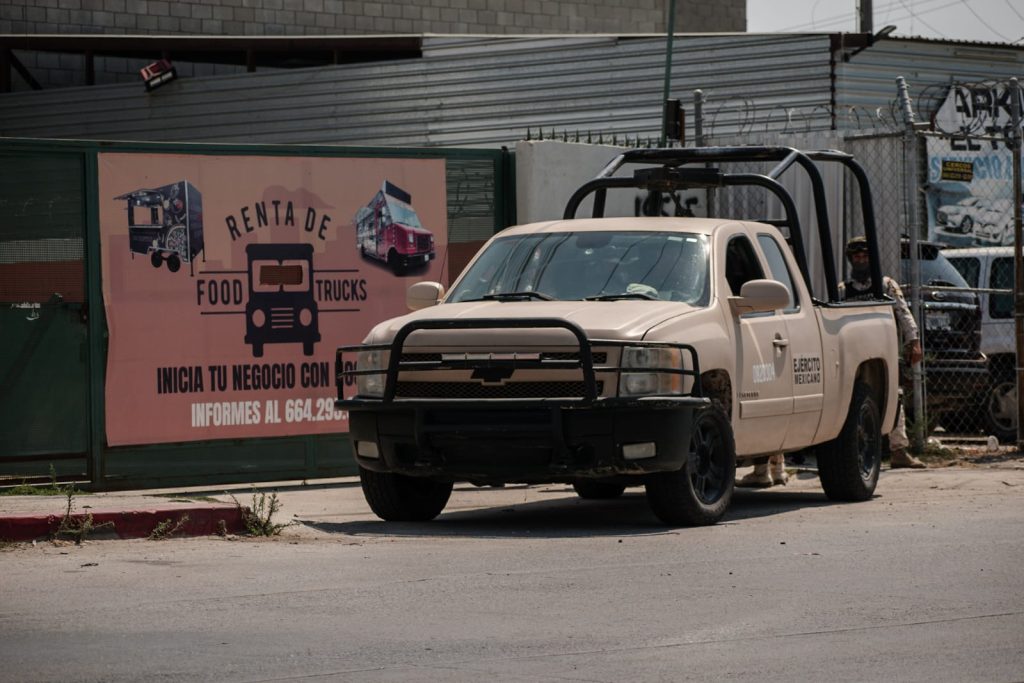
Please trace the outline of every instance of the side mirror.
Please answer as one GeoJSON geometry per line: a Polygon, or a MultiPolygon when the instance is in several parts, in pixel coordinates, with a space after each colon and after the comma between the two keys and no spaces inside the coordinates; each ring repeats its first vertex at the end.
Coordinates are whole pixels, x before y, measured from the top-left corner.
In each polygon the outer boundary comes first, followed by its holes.
{"type": "Polygon", "coordinates": [[[439,302],[444,293],[444,287],[441,283],[426,281],[422,281],[414,284],[409,287],[407,291],[406,303],[411,312],[435,305],[439,302]]]}
{"type": "Polygon", "coordinates": [[[790,303],[790,294],[788,288],[780,282],[773,280],[759,279],[748,281],[742,285],[740,297],[729,297],[729,303],[734,314],[739,315],[748,313],[772,311],[788,307],[790,303]]]}

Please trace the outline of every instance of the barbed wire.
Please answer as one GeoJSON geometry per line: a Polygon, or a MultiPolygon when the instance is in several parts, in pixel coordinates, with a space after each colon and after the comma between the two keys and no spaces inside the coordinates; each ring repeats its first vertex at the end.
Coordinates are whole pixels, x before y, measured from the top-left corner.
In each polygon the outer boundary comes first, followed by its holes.
{"type": "MultiPolygon", "coordinates": [[[[814,131],[836,129],[846,134],[858,131],[874,133],[895,133],[907,130],[899,98],[893,97],[880,106],[854,105],[834,109],[826,104],[788,106],[784,104],[760,105],[751,98],[730,98],[719,99],[705,98],[700,120],[695,116],[689,130],[701,129],[705,138],[748,137],[759,134],[805,134],[814,131]]],[[[917,121],[929,123],[934,134],[958,137],[1008,138],[1010,134],[1008,116],[1010,79],[993,80],[934,82],[919,88],[912,101],[917,121]],[[961,107],[940,115],[952,92],[962,101],[961,107]]],[[[658,146],[659,136],[655,133],[590,130],[546,130],[542,127],[535,130],[527,128],[526,139],[571,141],[631,147],[658,146]]]]}

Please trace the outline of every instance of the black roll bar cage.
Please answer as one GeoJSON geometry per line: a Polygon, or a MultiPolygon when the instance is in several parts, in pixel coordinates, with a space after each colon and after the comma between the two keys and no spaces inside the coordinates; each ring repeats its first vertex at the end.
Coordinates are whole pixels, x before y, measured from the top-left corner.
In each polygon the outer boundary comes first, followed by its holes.
{"type": "Polygon", "coordinates": [[[737,186],[760,186],[773,193],[782,203],[786,217],[780,220],[766,219],[759,221],[789,229],[791,247],[807,288],[812,291],[803,236],[795,204],[791,195],[778,181],[779,177],[796,163],[804,169],[811,183],[829,303],[839,303],[838,285],[825,192],[821,174],[815,162],[839,162],[852,173],[859,186],[862,218],[869,253],[873,297],[884,300],[877,234],[870,183],[863,168],[850,154],[835,150],[802,151],[784,146],[729,146],[721,147],[636,149],[624,152],[613,159],[596,176],[575,191],[566,205],[563,218],[573,220],[582,201],[590,194],[594,194],[592,217],[604,217],[607,190],[611,188],[628,188],[657,192],[673,192],[680,189],[737,186]],[[718,168],[704,166],[711,163],[768,162],[778,162],[767,174],[747,173],[726,173],[718,168]],[[643,164],[655,167],[635,170],[632,177],[611,177],[626,164],[643,164]],[[682,168],[688,164],[703,164],[697,168],[682,168]]]}

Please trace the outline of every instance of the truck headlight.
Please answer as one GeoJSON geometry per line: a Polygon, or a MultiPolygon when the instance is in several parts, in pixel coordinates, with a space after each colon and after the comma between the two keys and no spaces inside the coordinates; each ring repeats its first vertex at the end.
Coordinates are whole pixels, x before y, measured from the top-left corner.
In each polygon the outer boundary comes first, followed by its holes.
{"type": "Polygon", "coordinates": [[[389,351],[380,349],[361,351],[357,354],[356,370],[361,371],[377,371],[372,374],[357,375],[357,393],[362,396],[383,397],[386,381],[386,373],[389,361],[389,351]]]}
{"type": "Polygon", "coordinates": [[[663,347],[625,347],[622,354],[619,387],[619,396],[670,395],[683,394],[683,376],[679,371],[683,370],[682,354],[679,349],[663,347]]]}
{"type": "Polygon", "coordinates": [[[410,232],[407,236],[408,244],[411,246],[415,244],[415,236],[411,233],[410,232]]]}

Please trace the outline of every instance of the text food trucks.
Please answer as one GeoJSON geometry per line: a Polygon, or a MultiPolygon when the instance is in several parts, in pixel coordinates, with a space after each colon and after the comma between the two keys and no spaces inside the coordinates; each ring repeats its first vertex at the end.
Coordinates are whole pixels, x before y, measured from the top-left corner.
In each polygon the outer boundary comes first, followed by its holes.
{"type": "Polygon", "coordinates": [[[248,263],[249,297],[246,307],[246,328],[245,343],[251,344],[254,357],[263,357],[263,345],[274,343],[302,343],[304,356],[313,356],[315,343],[321,339],[318,327],[318,308],[313,289],[313,246],[309,244],[248,244],[246,248],[248,263]]]}
{"type": "Polygon", "coordinates": [[[411,195],[385,180],[381,189],[366,206],[360,208],[355,217],[358,248],[363,255],[386,262],[396,275],[404,274],[409,268],[426,264],[435,257],[433,233],[423,227],[411,203],[411,195]]]}
{"type": "Polygon", "coordinates": [[[132,254],[149,254],[153,266],[158,268],[165,259],[170,272],[178,271],[183,261],[190,264],[190,272],[194,273],[192,266],[194,259],[204,248],[201,193],[188,181],[183,180],[175,183],[150,189],[140,189],[118,196],[114,200],[125,200],[127,204],[130,250],[132,254]]]}

